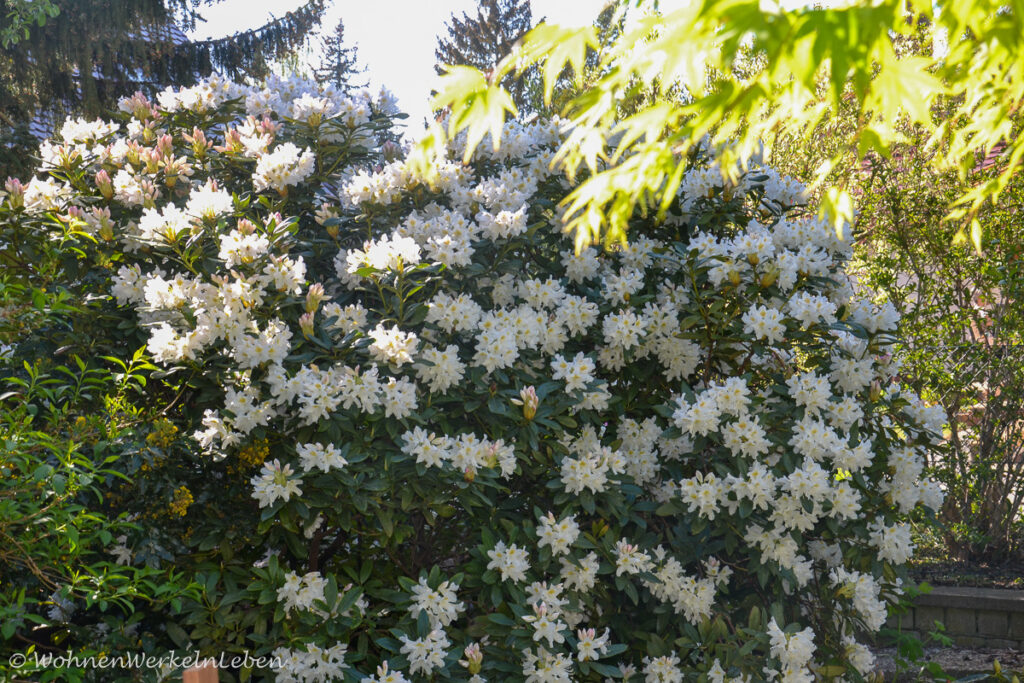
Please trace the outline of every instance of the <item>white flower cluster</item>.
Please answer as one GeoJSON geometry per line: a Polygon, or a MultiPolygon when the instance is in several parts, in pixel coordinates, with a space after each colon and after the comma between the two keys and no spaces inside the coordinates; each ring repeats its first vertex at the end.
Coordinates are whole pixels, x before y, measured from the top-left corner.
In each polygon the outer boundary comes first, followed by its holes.
{"type": "Polygon", "coordinates": [[[526,581],[526,572],[530,570],[529,553],[524,549],[519,547],[515,544],[507,545],[502,541],[498,541],[494,548],[486,552],[490,561],[487,565],[488,570],[497,570],[500,574],[502,580],[510,580],[514,582],[526,581]]]}
{"type": "Polygon", "coordinates": [[[778,676],[783,683],[812,683],[816,678],[808,667],[815,650],[813,629],[807,628],[796,632],[786,633],[778,625],[773,617],[768,626],[768,633],[771,645],[771,655],[779,660],[781,669],[777,670],[770,667],[765,667],[765,672],[770,678],[778,676]]]}
{"type": "Polygon", "coordinates": [[[402,436],[403,443],[402,451],[415,458],[416,462],[431,467],[440,467],[445,464],[472,477],[481,469],[497,467],[504,477],[511,476],[516,467],[515,444],[505,444],[501,439],[494,441],[479,437],[472,433],[465,433],[454,437],[426,432],[423,428],[417,427],[402,436]]]}
{"type": "Polygon", "coordinates": [[[258,191],[270,188],[282,193],[289,187],[300,183],[313,173],[316,161],[314,153],[310,149],[301,150],[292,143],[284,143],[259,157],[253,176],[254,188],[258,191]]]}
{"type": "Polygon", "coordinates": [[[326,683],[337,680],[343,676],[343,672],[347,665],[343,662],[348,650],[346,645],[338,643],[328,648],[322,648],[313,643],[307,643],[300,649],[276,648],[272,655],[280,660],[281,666],[275,669],[276,680],[280,683],[326,683]]]}
{"type": "Polygon", "coordinates": [[[537,532],[539,537],[538,547],[549,546],[553,555],[567,554],[579,535],[580,530],[574,516],[571,515],[560,520],[556,520],[554,514],[549,512],[547,516],[542,518],[537,532]]]}
{"type": "Polygon", "coordinates": [[[287,572],[284,584],[277,592],[278,601],[283,603],[285,611],[313,609],[316,602],[321,602],[325,600],[324,592],[327,582],[318,572],[310,572],[301,577],[292,572],[287,572]]]}
{"type": "Polygon", "coordinates": [[[294,472],[290,464],[282,464],[276,459],[269,463],[264,463],[260,475],[253,477],[251,481],[254,488],[252,496],[258,500],[261,508],[272,506],[279,500],[288,501],[293,496],[299,496],[302,492],[300,487],[301,479],[293,476],[294,472]]]}
{"type": "Polygon", "coordinates": [[[428,675],[436,669],[443,666],[446,650],[451,644],[444,632],[436,628],[425,637],[417,639],[411,639],[406,636],[401,637],[402,644],[401,653],[409,659],[410,673],[414,675],[418,673],[428,675]]]}
{"type": "Polygon", "coordinates": [[[412,590],[412,603],[409,608],[410,614],[415,618],[422,612],[426,613],[433,628],[445,627],[452,623],[465,608],[463,603],[457,600],[458,583],[443,581],[434,589],[430,588],[426,578],[421,578],[419,582],[412,590]]]}

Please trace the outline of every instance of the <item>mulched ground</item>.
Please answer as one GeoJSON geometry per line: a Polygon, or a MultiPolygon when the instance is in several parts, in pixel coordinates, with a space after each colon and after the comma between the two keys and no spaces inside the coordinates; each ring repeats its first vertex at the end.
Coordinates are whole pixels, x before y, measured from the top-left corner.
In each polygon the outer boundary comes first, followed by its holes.
{"type": "Polygon", "coordinates": [[[993,588],[1024,589],[1024,558],[997,564],[929,561],[916,563],[910,567],[911,578],[918,581],[925,581],[932,585],[993,588]]]}
{"type": "MultiPolygon", "coordinates": [[[[934,586],[946,586],[1015,589],[1024,590],[1024,558],[1000,563],[966,563],[938,560],[929,557],[910,566],[910,578],[918,582],[925,581],[934,586]]],[[[1024,652],[1013,649],[972,649],[957,647],[942,648],[927,647],[922,660],[939,663],[952,679],[993,671],[993,662],[998,661],[1006,674],[1015,673],[1024,681],[1024,652]]],[[[886,681],[917,681],[918,668],[902,669],[897,666],[895,648],[879,648],[874,650],[877,660],[877,670],[883,674],[886,681]]],[[[929,680],[930,676],[925,674],[924,679],[929,680]]]]}
{"type": "MultiPolygon", "coordinates": [[[[979,673],[992,673],[994,661],[999,661],[1005,675],[1010,679],[1010,673],[1014,672],[1020,677],[1024,675],[1024,652],[1011,649],[969,649],[953,647],[949,648],[925,648],[923,661],[935,662],[941,665],[946,673],[953,679],[979,673]]],[[[900,670],[896,663],[895,648],[883,648],[875,650],[877,671],[883,674],[886,681],[916,681],[918,669],[900,670]]],[[[925,674],[924,679],[929,680],[929,676],[925,674]]]]}

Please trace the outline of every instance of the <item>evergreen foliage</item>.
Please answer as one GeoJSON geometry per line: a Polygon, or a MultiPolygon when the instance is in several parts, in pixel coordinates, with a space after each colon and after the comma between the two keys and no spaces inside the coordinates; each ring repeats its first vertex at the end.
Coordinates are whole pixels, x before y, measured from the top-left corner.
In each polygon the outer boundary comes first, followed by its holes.
{"type": "MultiPolygon", "coordinates": [[[[211,4],[200,0],[52,0],[49,4],[58,14],[33,26],[23,23],[19,40],[0,46],[0,109],[11,120],[30,118],[40,107],[70,110],[82,109],[92,115],[115,103],[118,98],[139,89],[148,90],[171,84],[192,84],[197,78],[217,71],[233,78],[267,75],[269,63],[287,54],[304,41],[309,31],[317,26],[325,9],[326,0],[310,0],[299,8],[256,29],[215,40],[189,42],[181,35],[201,20],[200,4],[211,4]]],[[[19,9],[20,4],[10,0],[0,0],[0,16],[19,9]]]]}
{"type": "MultiPolygon", "coordinates": [[[[443,74],[447,65],[466,65],[475,67],[485,72],[493,70],[503,58],[511,52],[516,43],[532,26],[532,13],[529,0],[479,0],[476,17],[472,17],[466,12],[460,19],[453,15],[447,27],[448,36],[439,36],[435,54],[437,61],[437,73],[443,74]]],[[[534,72],[529,71],[521,74],[507,76],[500,82],[509,92],[520,113],[536,110],[536,103],[532,97],[529,83],[534,72]]]]}
{"type": "Polygon", "coordinates": [[[364,72],[357,65],[357,46],[346,46],[344,38],[344,20],[339,20],[333,31],[322,39],[321,44],[322,51],[320,65],[315,70],[314,74],[318,82],[332,85],[344,92],[348,92],[357,86],[353,83],[353,77],[364,72]]]}

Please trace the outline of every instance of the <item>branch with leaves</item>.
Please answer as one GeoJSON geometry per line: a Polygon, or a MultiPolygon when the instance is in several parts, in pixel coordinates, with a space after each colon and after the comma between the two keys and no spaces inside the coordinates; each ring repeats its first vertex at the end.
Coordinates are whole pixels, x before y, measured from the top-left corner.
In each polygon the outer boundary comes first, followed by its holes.
{"type": "MultiPolygon", "coordinates": [[[[590,174],[564,201],[566,229],[576,232],[579,244],[625,241],[628,219],[637,207],[664,213],[678,189],[687,154],[708,141],[717,152],[723,175],[734,173],[778,135],[803,140],[840,106],[854,106],[859,124],[847,144],[859,160],[872,151],[887,157],[901,139],[900,124],[916,125],[927,132],[933,165],[967,174],[979,157],[999,151],[1000,173],[971,188],[948,209],[947,216],[980,247],[981,228],[975,217],[984,204],[997,199],[1023,161],[1024,141],[1011,122],[1024,97],[1024,2],[958,1],[936,6],[926,0],[888,1],[835,8],[805,7],[790,9],[759,1],[704,0],[664,14],[653,11],[635,21],[602,51],[598,80],[564,106],[572,131],[557,155],[571,174],[585,168],[590,174]],[[671,86],[683,95],[656,98],[638,111],[622,116],[617,104],[640,86],[668,93],[671,86]],[[926,30],[932,43],[931,55],[902,52],[903,43],[926,30]],[[949,118],[935,118],[932,106],[941,101],[949,118]]],[[[514,51],[486,76],[468,67],[451,68],[444,75],[433,105],[450,113],[446,125],[436,124],[416,149],[417,161],[426,170],[452,137],[467,133],[469,155],[489,130],[495,146],[501,118],[515,110],[499,84],[506,75],[539,65],[543,74],[545,100],[549,102],[556,82],[568,68],[580,80],[587,57],[599,49],[597,29],[541,25],[527,34],[514,51]]],[[[829,187],[823,194],[822,210],[838,222],[852,218],[852,199],[846,187],[829,187]]],[[[815,171],[820,184],[848,149],[840,151],[815,171]]]]}

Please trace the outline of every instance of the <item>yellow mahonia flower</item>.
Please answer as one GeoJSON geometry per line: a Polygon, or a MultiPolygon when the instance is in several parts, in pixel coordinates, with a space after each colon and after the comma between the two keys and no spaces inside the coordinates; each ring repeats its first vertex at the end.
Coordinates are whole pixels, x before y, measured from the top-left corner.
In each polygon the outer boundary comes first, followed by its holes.
{"type": "Polygon", "coordinates": [[[228,463],[228,471],[232,473],[242,472],[253,468],[260,465],[265,461],[269,454],[269,442],[265,439],[259,439],[245,446],[238,452],[237,457],[228,463]]]}
{"type": "Polygon", "coordinates": [[[146,437],[146,441],[149,445],[162,448],[168,447],[174,440],[179,429],[169,420],[165,419],[160,419],[155,422],[153,431],[146,437]]]}
{"type": "Polygon", "coordinates": [[[77,416],[69,427],[69,431],[70,435],[74,440],[89,443],[95,442],[97,435],[97,431],[94,424],[91,424],[89,420],[84,416],[77,416]]]}
{"type": "Polygon", "coordinates": [[[169,511],[172,516],[184,517],[188,509],[194,501],[194,499],[189,489],[185,486],[181,486],[175,491],[173,500],[169,507],[169,511]]]}

